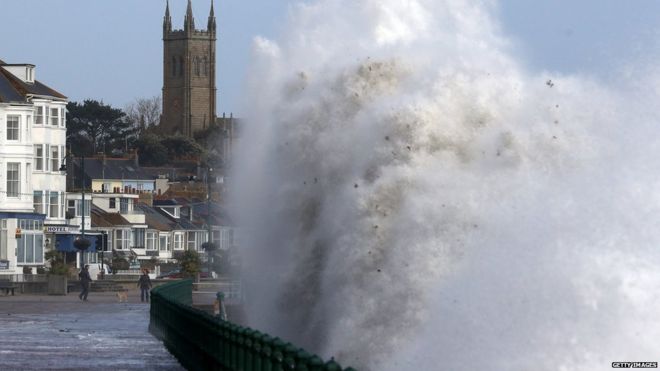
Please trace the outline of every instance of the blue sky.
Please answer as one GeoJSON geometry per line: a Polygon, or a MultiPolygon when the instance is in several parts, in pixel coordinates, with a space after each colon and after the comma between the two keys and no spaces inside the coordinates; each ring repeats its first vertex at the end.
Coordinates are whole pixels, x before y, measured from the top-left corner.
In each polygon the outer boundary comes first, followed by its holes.
{"type": "MultiPolygon", "coordinates": [[[[162,20],[166,0],[0,0],[0,59],[10,63],[29,62],[37,65],[37,78],[61,91],[72,100],[95,98],[120,107],[138,97],[158,95],[162,87],[162,20]]],[[[660,37],[660,2],[649,0],[626,2],[615,0],[583,0],[578,2],[566,0],[504,0],[500,2],[499,17],[504,32],[514,40],[516,53],[529,69],[589,74],[607,80],[627,59],[640,59],[657,54],[660,37]]],[[[258,35],[275,39],[286,20],[289,5],[296,1],[274,0],[214,0],[219,31],[217,76],[218,94],[218,113],[239,111],[239,95],[249,61],[252,39],[258,35]]],[[[170,0],[174,28],[181,28],[187,0],[170,0]]],[[[211,0],[192,0],[198,26],[205,25],[211,0]]]]}

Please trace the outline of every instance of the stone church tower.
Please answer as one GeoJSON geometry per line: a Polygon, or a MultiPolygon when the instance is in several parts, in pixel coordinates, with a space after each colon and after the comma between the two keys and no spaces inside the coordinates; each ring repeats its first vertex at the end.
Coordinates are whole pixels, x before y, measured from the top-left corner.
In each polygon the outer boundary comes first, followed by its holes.
{"type": "Polygon", "coordinates": [[[212,2],[206,30],[196,30],[192,9],[191,0],[188,1],[183,30],[173,30],[169,8],[169,0],[166,6],[163,27],[164,57],[163,64],[163,82],[161,128],[168,134],[179,133],[191,138],[195,132],[206,128],[215,121],[216,107],[216,87],[215,83],[216,57],[216,22],[212,2]]]}

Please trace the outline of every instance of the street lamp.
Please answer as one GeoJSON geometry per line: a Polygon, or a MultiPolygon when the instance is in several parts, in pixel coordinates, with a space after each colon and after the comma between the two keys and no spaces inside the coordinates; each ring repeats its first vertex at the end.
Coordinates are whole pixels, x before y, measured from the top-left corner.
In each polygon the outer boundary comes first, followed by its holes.
{"type": "MultiPolygon", "coordinates": [[[[73,246],[82,253],[83,251],[88,249],[91,243],[85,236],[85,213],[86,209],[85,200],[85,186],[84,182],[85,174],[85,160],[84,156],[81,156],[81,181],[82,185],[81,189],[82,197],[81,216],[82,220],[81,231],[81,236],[76,237],[73,243],[73,246]]],[[[68,171],[67,170],[66,164],[63,162],[59,170],[64,172],[68,171]]],[[[69,154],[65,155],[65,160],[69,158],[69,154]]]]}
{"type": "Polygon", "coordinates": [[[213,254],[216,249],[216,246],[213,242],[211,220],[211,207],[210,203],[211,199],[211,190],[210,173],[214,170],[210,167],[207,167],[206,181],[207,183],[207,203],[206,201],[207,211],[206,220],[208,232],[208,238],[207,242],[203,243],[202,247],[207,253],[208,273],[210,277],[212,277],[212,273],[213,254]]]}

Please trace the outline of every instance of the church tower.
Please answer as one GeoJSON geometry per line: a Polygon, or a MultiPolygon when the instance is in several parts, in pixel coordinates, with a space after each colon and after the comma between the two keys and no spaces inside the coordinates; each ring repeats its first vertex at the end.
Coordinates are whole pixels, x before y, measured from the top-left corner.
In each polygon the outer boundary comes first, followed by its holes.
{"type": "Polygon", "coordinates": [[[215,120],[216,106],[216,87],[215,83],[216,57],[216,22],[212,2],[206,30],[196,30],[191,0],[188,1],[183,30],[173,30],[168,0],[163,23],[163,38],[164,48],[162,105],[161,128],[168,134],[178,133],[190,137],[195,133],[206,128],[215,120]]]}

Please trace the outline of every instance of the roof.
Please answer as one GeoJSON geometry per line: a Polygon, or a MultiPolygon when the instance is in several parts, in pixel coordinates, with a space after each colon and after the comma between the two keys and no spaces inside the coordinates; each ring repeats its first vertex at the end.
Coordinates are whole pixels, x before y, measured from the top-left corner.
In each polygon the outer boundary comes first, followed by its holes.
{"type": "Polygon", "coordinates": [[[154,201],[153,199],[153,204],[157,206],[174,206],[181,205],[175,201],[177,200],[169,199],[159,200],[155,199],[154,201]]]}
{"type": "MultiPolygon", "coordinates": [[[[9,103],[27,103],[27,99],[21,94],[16,90],[12,84],[10,79],[6,77],[4,73],[0,72],[0,98],[0,102],[9,103]]],[[[3,69],[0,66],[0,71],[3,69]]]]}
{"type": "Polygon", "coordinates": [[[0,102],[8,102],[27,103],[27,95],[33,95],[46,96],[61,99],[67,99],[67,97],[37,80],[33,83],[27,83],[15,76],[4,68],[1,66],[11,66],[0,61],[0,102]]]}
{"type": "Polygon", "coordinates": [[[145,213],[145,222],[148,226],[149,229],[155,229],[161,231],[171,231],[175,225],[171,220],[163,215],[155,209],[144,204],[139,204],[137,207],[145,213]]]}
{"type": "MultiPolygon", "coordinates": [[[[191,207],[193,214],[193,220],[191,224],[195,225],[199,228],[203,227],[207,222],[207,217],[209,213],[209,209],[205,200],[194,198],[177,197],[170,199],[154,199],[153,202],[155,207],[166,207],[170,206],[191,207]]],[[[210,215],[209,222],[215,226],[232,226],[232,221],[225,209],[216,202],[210,202],[210,215]]],[[[184,220],[189,223],[191,222],[183,217],[179,220],[184,220]]]]}
{"type": "Polygon", "coordinates": [[[157,207],[151,207],[144,204],[137,205],[145,214],[145,222],[150,229],[154,229],[162,231],[183,230],[199,230],[204,229],[200,226],[196,225],[187,219],[185,218],[175,218],[169,215],[157,207]]]}
{"type": "Polygon", "coordinates": [[[177,160],[169,162],[168,166],[154,167],[142,167],[143,172],[156,178],[162,175],[166,175],[171,181],[180,180],[186,180],[191,176],[196,176],[198,173],[199,161],[195,160],[177,160]]]}
{"type": "MultiPolygon", "coordinates": [[[[154,177],[146,173],[139,167],[135,165],[134,159],[122,158],[85,158],[85,173],[88,178],[93,179],[112,179],[135,180],[154,180],[154,177]]],[[[81,158],[75,158],[73,162],[76,168],[79,169],[81,164],[81,158]]]]}
{"type": "Polygon", "coordinates": [[[132,224],[124,218],[118,213],[109,213],[94,205],[92,205],[91,214],[92,227],[106,227],[125,226],[129,226],[132,224]]]}

